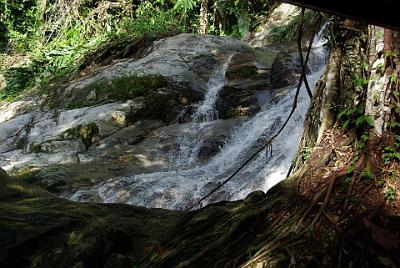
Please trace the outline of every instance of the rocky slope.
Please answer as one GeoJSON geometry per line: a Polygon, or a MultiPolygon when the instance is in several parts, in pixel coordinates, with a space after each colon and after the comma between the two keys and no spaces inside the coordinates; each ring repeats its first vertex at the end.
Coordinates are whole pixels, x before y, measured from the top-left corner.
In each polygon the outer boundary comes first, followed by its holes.
{"type": "Polygon", "coordinates": [[[282,95],[279,90],[271,91],[271,84],[282,86],[292,83],[297,76],[288,77],[287,70],[293,66],[286,60],[296,58],[295,51],[291,48],[252,48],[245,43],[231,38],[211,36],[198,36],[190,34],[182,34],[174,37],[162,39],[146,49],[141,58],[121,59],[92,71],[92,75],[82,77],[68,83],[51,85],[50,96],[31,95],[18,102],[0,105],[0,166],[10,173],[21,175],[29,175],[31,181],[51,191],[60,191],[90,184],[117,176],[130,175],[160,170],[168,166],[170,160],[165,152],[177,146],[175,137],[182,136],[187,130],[185,124],[196,109],[197,104],[204,97],[207,81],[220,66],[230,59],[226,75],[227,81],[220,95],[217,107],[220,117],[227,120],[215,122],[214,126],[208,129],[207,139],[199,157],[204,160],[217,152],[220,144],[230,134],[230,129],[241,122],[241,117],[252,115],[259,111],[266,97],[279,99],[282,95]]]}

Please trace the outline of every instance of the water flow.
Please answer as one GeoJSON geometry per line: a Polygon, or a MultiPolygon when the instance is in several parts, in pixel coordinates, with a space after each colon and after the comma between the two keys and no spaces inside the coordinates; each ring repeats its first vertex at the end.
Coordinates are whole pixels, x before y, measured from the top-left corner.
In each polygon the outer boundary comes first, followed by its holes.
{"type": "MultiPolygon", "coordinates": [[[[187,166],[183,168],[178,164],[168,171],[137,175],[129,177],[118,177],[103,183],[78,191],[72,195],[71,200],[78,201],[88,201],[95,200],[99,202],[114,203],[125,203],[142,206],[175,209],[186,209],[217,186],[225,179],[260,146],[261,142],[272,136],[280,127],[290,112],[296,88],[292,88],[286,96],[277,102],[267,102],[258,114],[250,118],[239,127],[234,130],[226,144],[217,155],[212,158],[205,164],[198,166],[187,166]]],[[[241,171],[235,178],[224,186],[203,204],[224,200],[234,200],[241,199],[251,192],[257,190],[266,191],[285,177],[294,155],[303,130],[304,117],[309,106],[309,98],[303,86],[300,93],[297,109],[289,123],[281,134],[274,140],[272,157],[261,154],[241,171]]],[[[214,87],[210,87],[205,99],[194,116],[192,124],[201,129],[203,124],[210,124],[209,120],[216,118],[212,111],[215,107],[215,102],[222,79],[214,87]]],[[[318,66],[318,71],[308,76],[310,84],[314,85],[321,75],[324,68],[323,64],[318,66]]],[[[198,141],[194,141],[191,146],[195,147],[198,141]]],[[[326,56],[321,51],[321,55],[326,56]]]]}
{"type": "Polygon", "coordinates": [[[226,80],[225,75],[231,59],[233,56],[232,54],[228,59],[214,74],[209,80],[207,84],[207,91],[204,100],[199,105],[195,113],[191,117],[192,124],[189,124],[188,132],[195,133],[195,137],[189,136],[184,136],[178,141],[179,147],[178,153],[170,156],[172,162],[175,162],[178,167],[183,168],[192,164],[197,160],[198,154],[203,144],[205,132],[210,125],[209,123],[218,119],[218,112],[216,109],[216,103],[219,96],[219,93],[225,84],[226,80]]]}

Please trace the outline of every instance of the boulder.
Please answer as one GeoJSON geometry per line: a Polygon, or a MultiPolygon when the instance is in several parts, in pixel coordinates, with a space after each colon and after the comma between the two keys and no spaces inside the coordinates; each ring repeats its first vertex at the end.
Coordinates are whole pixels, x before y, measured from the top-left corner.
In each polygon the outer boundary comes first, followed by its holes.
{"type": "Polygon", "coordinates": [[[220,99],[218,105],[219,115],[224,119],[238,116],[253,115],[259,111],[260,111],[262,104],[259,97],[260,92],[267,92],[271,90],[271,76],[274,62],[279,51],[267,48],[258,48],[247,51],[235,53],[230,62],[226,74],[227,82],[220,94],[220,99]]]}
{"type": "Polygon", "coordinates": [[[52,191],[56,190],[56,188],[62,186],[66,184],[69,177],[69,175],[65,169],[59,166],[54,166],[50,167],[46,167],[42,168],[39,172],[35,174],[31,180],[31,182],[38,185],[47,190],[52,191]]]}

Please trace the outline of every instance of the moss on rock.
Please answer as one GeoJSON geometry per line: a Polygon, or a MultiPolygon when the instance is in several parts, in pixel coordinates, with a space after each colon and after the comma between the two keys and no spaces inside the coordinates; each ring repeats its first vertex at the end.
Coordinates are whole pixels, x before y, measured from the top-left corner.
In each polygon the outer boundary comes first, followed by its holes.
{"type": "Polygon", "coordinates": [[[79,133],[85,146],[88,147],[94,143],[99,134],[99,129],[96,123],[92,122],[90,123],[85,125],[80,128],[79,133]]]}
{"type": "Polygon", "coordinates": [[[256,66],[250,65],[244,64],[246,65],[241,65],[230,68],[228,72],[227,71],[226,76],[229,80],[244,79],[249,79],[254,77],[257,76],[258,69],[256,66]]]}
{"type": "Polygon", "coordinates": [[[170,85],[170,81],[166,78],[160,75],[131,74],[129,75],[118,77],[108,80],[104,79],[97,81],[91,84],[86,91],[90,92],[89,96],[84,100],[68,104],[66,108],[72,109],[79,108],[101,104],[111,101],[122,101],[148,95],[150,93],[155,90],[163,87],[167,87],[170,85]]]}

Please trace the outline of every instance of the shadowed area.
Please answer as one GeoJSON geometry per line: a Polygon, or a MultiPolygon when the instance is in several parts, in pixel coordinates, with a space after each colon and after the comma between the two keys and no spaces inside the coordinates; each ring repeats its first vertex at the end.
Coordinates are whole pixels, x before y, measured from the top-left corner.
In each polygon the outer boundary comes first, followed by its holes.
{"type": "Polygon", "coordinates": [[[400,3],[395,0],[387,0],[376,2],[376,4],[370,4],[362,0],[355,0],[351,1],[345,0],[323,0],[325,1],[317,0],[280,0],[278,1],[317,10],[333,14],[343,17],[354,19],[365,23],[382,26],[387,28],[391,28],[396,30],[400,30],[400,22],[398,18],[398,11],[400,7],[400,3]]]}

